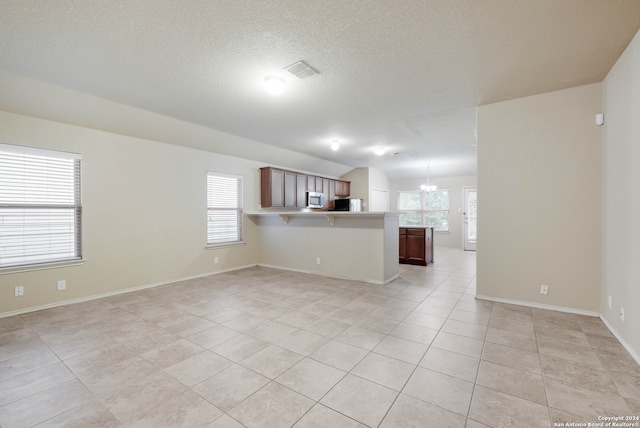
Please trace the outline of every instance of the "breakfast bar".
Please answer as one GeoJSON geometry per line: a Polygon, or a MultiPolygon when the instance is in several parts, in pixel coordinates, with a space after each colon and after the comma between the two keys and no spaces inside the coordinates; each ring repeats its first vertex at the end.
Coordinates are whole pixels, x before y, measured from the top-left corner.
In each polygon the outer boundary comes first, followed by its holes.
{"type": "Polygon", "coordinates": [[[385,284],[399,277],[399,214],[391,212],[380,212],[296,211],[276,211],[263,210],[246,214],[255,226],[259,240],[261,258],[260,265],[378,284],[385,284]]]}

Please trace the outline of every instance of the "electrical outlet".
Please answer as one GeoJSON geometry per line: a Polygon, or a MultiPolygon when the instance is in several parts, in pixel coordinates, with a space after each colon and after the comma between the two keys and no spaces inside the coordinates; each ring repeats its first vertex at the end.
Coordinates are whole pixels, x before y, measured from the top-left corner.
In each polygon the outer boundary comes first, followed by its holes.
{"type": "Polygon", "coordinates": [[[57,289],[58,291],[65,290],[66,288],[66,280],[58,280],[57,283],[57,289]]]}
{"type": "Polygon", "coordinates": [[[608,298],[608,308],[611,309],[612,309],[612,296],[609,295],[608,298]]]}
{"type": "Polygon", "coordinates": [[[623,307],[621,307],[620,310],[620,317],[623,322],[624,320],[624,316],[625,312],[623,307]]]}
{"type": "Polygon", "coordinates": [[[316,260],[316,264],[318,265],[322,264],[321,263],[320,257],[317,257],[316,260]]]}
{"type": "Polygon", "coordinates": [[[22,286],[16,286],[15,289],[15,295],[16,297],[25,295],[24,294],[24,287],[22,286]]]}
{"type": "Polygon", "coordinates": [[[216,255],[216,257],[214,257],[214,264],[218,264],[219,263],[219,259],[216,255]]]}
{"type": "Polygon", "coordinates": [[[549,286],[547,285],[542,284],[540,287],[540,294],[543,295],[548,295],[549,290],[549,286]]]}

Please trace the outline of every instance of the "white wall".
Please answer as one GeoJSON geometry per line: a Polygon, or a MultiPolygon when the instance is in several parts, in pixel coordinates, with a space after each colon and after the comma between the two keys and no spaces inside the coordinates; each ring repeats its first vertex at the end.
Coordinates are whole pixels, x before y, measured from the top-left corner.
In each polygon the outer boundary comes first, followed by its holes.
{"type": "Polygon", "coordinates": [[[81,153],[83,162],[83,247],[85,262],[80,266],[22,272],[0,272],[0,314],[8,314],[68,301],[176,280],[259,263],[259,247],[255,224],[245,221],[245,245],[206,250],[206,171],[210,170],[242,175],[244,179],[244,202],[246,211],[255,210],[259,202],[259,167],[269,164],[324,175],[338,177],[352,168],[238,137],[223,132],[9,73],[0,70],[0,143],[81,153]],[[25,286],[25,297],[16,298],[13,291],[16,284],[25,286]],[[66,278],[67,290],[58,293],[55,282],[66,278]],[[214,257],[218,257],[219,263],[214,265],[214,257]]]}
{"type": "MultiPolygon", "coordinates": [[[[463,218],[462,213],[464,210],[463,203],[463,188],[476,186],[477,178],[473,176],[464,176],[460,177],[448,177],[430,178],[430,184],[435,185],[440,189],[449,189],[450,208],[449,221],[450,228],[449,232],[434,232],[434,245],[439,246],[463,249],[463,218]]],[[[401,190],[419,190],[421,184],[426,184],[427,178],[425,177],[420,179],[402,180],[395,180],[391,182],[390,201],[391,211],[397,211],[397,192],[401,190]]]]}
{"type": "Polygon", "coordinates": [[[343,179],[351,182],[350,192],[350,196],[354,198],[359,198],[363,199],[363,211],[371,211],[370,206],[372,195],[372,189],[383,190],[389,190],[389,181],[386,175],[381,171],[374,168],[363,167],[353,169],[341,177],[343,179]]]}
{"type": "Polygon", "coordinates": [[[369,175],[368,168],[355,168],[350,171],[346,174],[340,178],[350,182],[350,197],[357,198],[362,198],[366,202],[368,197],[369,181],[369,175]]]}
{"type": "MultiPolygon", "coordinates": [[[[349,226],[346,220],[339,220],[335,227],[329,226],[324,218],[319,219],[323,227],[312,225],[307,229],[284,224],[278,218],[275,225],[259,227],[251,220],[244,221],[244,245],[206,249],[206,171],[216,171],[244,176],[244,209],[249,212],[258,210],[260,183],[259,169],[264,163],[216,153],[6,112],[0,110],[0,143],[79,153],[82,157],[83,264],[35,270],[6,270],[0,273],[0,313],[5,315],[118,292],[260,263],[328,275],[383,283],[397,274],[398,244],[397,215],[392,229],[384,216],[349,226]],[[16,285],[24,285],[25,295],[18,298],[12,294],[16,285]],[[56,291],[57,280],[66,279],[67,290],[56,291]],[[322,257],[322,265],[315,265],[315,257],[322,257]],[[342,245],[342,239],[358,245],[342,245]],[[355,252],[353,248],[367,248],[365,252],[355,252]]],[[[216,144],[224,144],[224,134],[212,131],[211,137],[216,144]]],[[[363,172],[366,179],[356,180],[355,188],[369,181],[369,170],[363,172]]],[[[197,133],[203,130],[195,125],[181,124],[197,133]]]]}
{"type": "Polygon", "coordinates": [[[600,306],[603,316],[609,325],[613,327],[634,350],[639,362],[640,351],[640,197],[640,31],[609,73],[604,82],[604,102],[605,124],[603,128],[603,187],[604,191],[603,204],[603,253],[602,289],[600,306]],[[621,320],[619,314],[620,306],[625,308],[625,321],[621,320]],[[612,308],[607,307],[609,295],[612,299],[612,308]]]}
{"type": "Polygon", "coordinates": [[[384,172],[374,168],[369,168],[369,187],[367,209],[370,211],[390,211],[390,183],[388,178],[384,172]]]}
{"type": "Polygon", "coordinates": [[[82,265],[17,273],[0,273],[0,313],[7,313],[130,288],[166,282],[177,279],[258,263],[258,247],[255,237],[255,225],[246,221],[246,245],[206,250],[206,174],[208,170],[237,174],[244,177],[244,201],[246,209],[256,209],[259,187],[258,169],[261,163],[184,147],[104,132],[0,111],[0,139],[3,143],[79,153],[82,157],[83,249],[85,261],[82,265]],[[25,297],[14,297],[13,288],[18,285],[24,286],[25,297]],[[64,278],[68,288],[64,291],[56,291],[56,281],[64,278]],[[219,257],[219,263],[214,265],[214,257],[219,257]]]}
{"type": "Polygon", "coordinates": [[[602,110],[601,83],[584,86],[478,107],[478,222],[477,293],[488,297],[546,305],[598,314],[600,308],[601,220],[601,129],[595,125],[595,114],[602,110]],[[539,294],[540,284],[550,285],[549,295],[545,296],[539,294]]]}

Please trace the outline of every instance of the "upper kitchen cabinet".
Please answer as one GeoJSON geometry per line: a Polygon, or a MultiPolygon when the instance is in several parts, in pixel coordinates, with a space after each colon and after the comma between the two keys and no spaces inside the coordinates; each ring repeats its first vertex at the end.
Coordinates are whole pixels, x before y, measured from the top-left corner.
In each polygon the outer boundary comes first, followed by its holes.
{"type": "Polygon", "coordinates": [[[284,207],[296,207],[297,185],[297,178],[295,173],[288,171],[284,171],[284,207]]]}
{"type": "Polygon", "coordinates": [[[314,176],[306,176],[307,178],[307,191],[312,192],[316,192],[316,177],[314,176]]]}
{"type": "Polygon", "coordinates": [[[290,171],[267,167],[261,169],[261,207],[291,208],[296,208],[297,198],[298,200],[297,189],[297,182],[298,178],[296,173],[290,171]]]}
{"type": "Polygon", "coordinates": [[[348,197],[350,194],[350,183],[351,182],[338,180],[337,182],[336,180],[335,195],[337,197],[348,197]]]}
{"type": "MultiPolygon", "coordinates": [[[[296,189],[296,202],[295,204],[296,208],[304,208],[307,206],[306,195],[307,191],[314,191],[309,189],[309,181],[307,175],[298,173],[296,176],[297,179],[296,184],[297,188],[296,189]]],[[[315,180],[312,180],[314,185],[315,189],[315,180]]]]}
{"type": "Polygon", "coordinates": [[[331,203],[332,201],[330,198],[330,192],[329,194],[330,184],[329,186],[330,180],[327,178],[323,178],[322,181],[323,182],[322,187],[322,191],[324,198],[325,207],[323,208],[331,209],[333,204],[331,203]]]}
{"type": "Polygon", "coordinates": [[[261,168],[261,203],[262,207],[284,207],[284,191],[285,187],[284,178],[284,171],[267,167],[265,168],[261,168]]]}
{"type": "Polygon", "coordinates": [[[307,205],[307,192],[317,192],[325,194],[325,209],[331,208],[333,200],[339,197],[345,197],[349,196],[350,186],[350,182],[322,177],[270,167],[264,167],[259,169],[261,170],[261,208],[305,208],[307,205]]]}

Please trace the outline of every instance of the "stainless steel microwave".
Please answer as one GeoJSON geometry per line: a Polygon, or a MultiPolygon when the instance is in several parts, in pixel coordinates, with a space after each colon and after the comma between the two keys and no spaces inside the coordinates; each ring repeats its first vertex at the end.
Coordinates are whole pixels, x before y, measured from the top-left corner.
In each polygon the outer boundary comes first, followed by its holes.
{"type": "Polygon", "coordinates": [[[307,207],[310,208],[323,208],[324,206],[324,195],[323,193],[313,192],[307,192],[307,207]]]}

